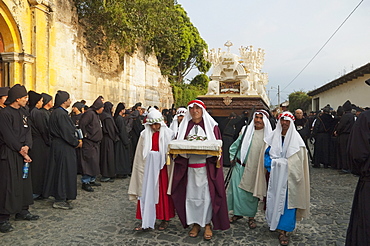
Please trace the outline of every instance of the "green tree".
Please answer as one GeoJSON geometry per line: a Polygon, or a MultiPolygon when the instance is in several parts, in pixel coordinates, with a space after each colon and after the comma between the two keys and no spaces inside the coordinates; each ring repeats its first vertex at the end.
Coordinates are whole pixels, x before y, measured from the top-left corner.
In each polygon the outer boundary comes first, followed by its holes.
{"type": "Polygon", "coordinates": [[[160,39],[157,43],[155,50],[160,64],[163,69],[162,73],[169,76],[170,81],[174,83],[183,83],[185,77],[195,66],[200,72],[204,73],[208,71],[211,65],[211,64],[204,59],[203,54],[204,49],[209,48],[205,42],[201,37],[196,27],[194,27],[184,9],[179,5],[175,5],[174,10],[176,19],[169,28],[167,35],[171,37],[163,40],[167,43],[163,46],[160,39]]]}
{"type": "Polygon", "coordinates": [[[211,64],[204,59],[202,50],[207,49],[207,45],[191,22],[184,9],[172,0],[74,0],[79,16],[79,21],[85,28],[88,46],[94,49],[96,47],[103,52],[114,47],[119,53],[122,58],[124,53],[130,54],[140,47],[148,54],[153,53],[157,56],[160,68],[163,75],[167,75],[171,83],[183,83],[186,75],[195,67],[201,72],[206,73],[209,69],[211,64]]]}
{"type": "Polygon", "coordinates": [[[196,99],[199,95],[203,95],[206,93],[206,89],[201,87],[183,83],[184,84],[174,84],[173,87],[173,92],[175,100],[175,106],[177,107],[185,105],[190,101],[196,99]]]}
{"type": "Polygon", "coordinates": [[[190,85],[195,86],[201,89],[206,89],[208,85],[208,83],[210,80],[208,76],[206,74],[202,73],[197,75],[191,80],[190,85]]]}
{"type": "Polygon", "coordinates": [[[297,109],[299,108],[303,110],[303,111],[307,111],[309,108],[310,107],[312,98],[311,97],[307,95],[307,93],[303,91],[295,91],[289,95],[289,111],[293,112],[297,109]]]}

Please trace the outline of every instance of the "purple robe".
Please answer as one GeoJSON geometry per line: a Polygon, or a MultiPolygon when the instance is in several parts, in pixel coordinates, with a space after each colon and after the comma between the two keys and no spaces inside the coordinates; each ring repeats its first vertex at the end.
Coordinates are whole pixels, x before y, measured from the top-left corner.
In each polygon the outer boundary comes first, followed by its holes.
{"type": "MultiPolygon", "coordinates": [[[[206,159],[207,176],[211,200],[212,202],[212,217],[213,229],[218,230],[226,230],[230,228],[226,198],[226,194],[224,186],[223,165],[221,157],[221,168],[216,168],[217,157],[213,156],[206,159]]],[[[179,154],[174,161],[175,163],[173,175],[172,192],[171,196],[173,200],[176,211],[184,228],[188,227],[186,216],[186,207],[185,203],[186,197],[187,177],[188,159],[182,157],[179,154]]],[[[216,139],[221,139],[221,134],[218,126],[215,126],[214,131],[216,139]]],[[[194,125],[193,121],[190,121],[187,128],[185,136],[187,136],[194,125]]],[[[204,129],[204,123],[203,121],[198,124],[204,129]]]]}

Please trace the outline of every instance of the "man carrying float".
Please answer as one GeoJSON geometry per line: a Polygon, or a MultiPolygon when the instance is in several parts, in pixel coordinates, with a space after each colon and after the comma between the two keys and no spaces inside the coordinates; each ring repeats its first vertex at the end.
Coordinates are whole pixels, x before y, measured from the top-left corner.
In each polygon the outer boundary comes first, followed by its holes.
{"type": "Polygon", "coordinates": [[[184,228],[193,225],[189,233],[189,237],[197,237],[201,227],[205,227],[204,240],[209,240],[213,237],[211,221],[215,230],[227,230],[230,226],[228,215],[223,173],[221,152],[220,149],[222,145],[221,136],[217,123],[208,113],[203,102],[199,100],[193,100],[188,103],[188,110],[183,120],[180,125],[176,141],[172,141],[169,147],[172,154],[179,154],[174,156],[174,165],[172,189],[171,194],[177,213],[184,228]]]}

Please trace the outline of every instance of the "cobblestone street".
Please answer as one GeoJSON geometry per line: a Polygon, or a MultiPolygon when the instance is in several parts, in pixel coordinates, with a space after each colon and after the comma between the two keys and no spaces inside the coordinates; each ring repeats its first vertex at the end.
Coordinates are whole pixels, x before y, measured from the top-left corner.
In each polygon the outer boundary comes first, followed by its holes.
{"type": "MultiPolygon", "coordinates": [[[[230,229],[226,231],[214,231],[214,238],[208,242],[203,240],[203,230],[197,238],[188,238],[188,229],[183,229],[178,218],[174,218],[166,231],[151,230],[150,232],[134,232],[133,228],[139,225],[139,221],[135,219],[136,204],[128,201],[127,188],[128,190],[129,179],[117,179],[112,183],[102,183],[102,187],[95,187],[95,192],[88,193],[82,190],[79,183],[77,200],[73,201],[74,209],[69,211],[52,208],[53,200],[49,199],[38,201],[29,209],[32,213],[40,215],[40,220],[31,222],[21,221],[14,221],[14,216],[10,219],[15,231],[5,234],[0,234],[0,245],[128,245],[190,245],[194,244],[215,245],[279,245],[276,232],[270,232],[265,221],[262,213],[258,212],[257,218],[258,227],[254,231],[247,228],[247,219],[242,219],[231,225],[230,229]]],[[[297,228],[291,237],[290,245],[344,245],[345,238],[355,186],[357,182],[357,178],[350,174],[342,175],[336,170],[322,168],[318,169],[311,169],[311,217],[297,224],[297,228]]]]}

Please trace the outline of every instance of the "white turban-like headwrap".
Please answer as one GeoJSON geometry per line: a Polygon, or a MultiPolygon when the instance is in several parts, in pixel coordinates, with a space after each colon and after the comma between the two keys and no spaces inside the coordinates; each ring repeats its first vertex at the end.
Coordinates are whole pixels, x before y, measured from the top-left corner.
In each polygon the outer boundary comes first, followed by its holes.
{"type": "MultiPolygon", "coordinates": [[[[269,114],[264,110],[257,110],[253,115],[252,119],[246,131],[247,131],[242,141],[240,152],[241,163],[244,163],[244,159],[246,156],[250,146],[253,135],[255,130],[254,119],[257,113],[258,114],[262,114],[263,118],[264,126],[264,137],[263,139],[266,144],[267,142],[267,138],[271,135],[272,131],[272,128],[269,119],[269,114]]],[[[241,131],[243,135],[245,127],[243,127],[241,131]]]]}
{"type": "Polygon", "coordinates": [[[202,108],[203,115],[202,115],[204,123],[205,131],[208,140],[216,140],[214,133],[214,127],[219,124],[209,115],[210,114],[206,111],[206,107],[204,103],[200,100],[196,99],[189,102],[188,105],[188,110],[185,115],[184,118],[180,124],[177,139],[182,140],[185,138],[185,135],[188,125],[189,122],[192,118],[190,114],[189,109],[190,108],[194,107],[194,105],[197,105],[202,108]]]}
{"type": "Polygon", "coordinates": [[[267,140],[267,143],[271,146],[270,153],[271,158],[278,158],[282,157],[284,158],[288,158],[299,151],[301,147],[305,147],[305,143],[297,131],[294,125],[295,118],[292,113],[288,112],[284,112],[279,115],[277,124],[276,128],[267,140]],[[284,139],[284,144],[282,141],[282,137],[281,133],[282,129],[281,124],[281,119],[288,120],[291,122],[284,139]]]}

